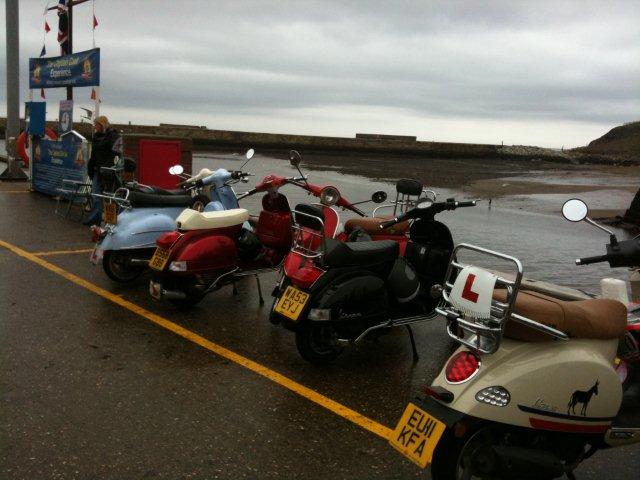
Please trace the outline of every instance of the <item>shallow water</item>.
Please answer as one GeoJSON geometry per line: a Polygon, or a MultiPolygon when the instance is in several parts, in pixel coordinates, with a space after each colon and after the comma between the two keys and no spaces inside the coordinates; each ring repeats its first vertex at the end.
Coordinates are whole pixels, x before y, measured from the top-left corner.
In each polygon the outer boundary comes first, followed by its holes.
{"type": "MultiPolygon", "coordinates": [[[[576,224],[565,221],[559,213],[562,203],[571,196],[553,194],[549,195],[523,195],[501,198],[489,207],[487,202],[480,202],[477,207],[459,209],[452,212],[443,212],[436,218],[449,226],[456,243],[471,243],[515,256],[523,262],[526,276],[577,288],[598,292],[600,279],[604,277],[627,279],[627,269],[610,269],[607,264],[578,267],[574,263],[575,258],[604,254],[608,238],[605,233],[585,223],[576,224]],[[532,204],[543,204],[544,208],[532,208],[532,204]]],[[[376,190],[386,190],[390,199],[395,197],[395,187],[393,183],[371,181],[367,177],[306,169],[303,162],[302,169],[313,183],[334,185],[351,201],[365,200],[376,190]]],[[[272,173],[285,176],[292,176],[297,174],[284,157],[280,159],[265,155],[256,154],[245,169],[256,174],[247,184],[238,184],[235,189],[237,193],[251,189],[265,174],[272,173]]],[[[194,172],[203,167],[237,169],[245,160],[241,155],[197,152],[194,157],[194,172]]],[[[313,202],[318,200],[307,196],[306,192],[294,186],[287,186],[281,190],[289,199],[291,206],[301,202],[313,202]]],[[[595,207],[605,207],[607,196],[606,191],[585,192],[579,196],[595,207]]],[[[259,212],[261,197],[259,193],[240,202],[253,213],[259,212]]],[[[454,195],[458,200],[465,197],[461,191],[449,189],[437,189],[439,201],[454,195]]],[[[406,176],[406,165],[399,165],[398,177],[406,176]]],[[[628,238],[628,234],[621,230],[615,230],[620,239],[628,238]]],[[[364,205],[363,211],[370,212],[374,208],[372,203],[364,205]]],[[[346,219],[353,215],[349,212],[341,212],[341,218],[346,219]]],[[[608,208],[627,205],[621,205],[606,204],[608,208]]],[[[620,204],[628,200],[620,199],[620,204]]]]}

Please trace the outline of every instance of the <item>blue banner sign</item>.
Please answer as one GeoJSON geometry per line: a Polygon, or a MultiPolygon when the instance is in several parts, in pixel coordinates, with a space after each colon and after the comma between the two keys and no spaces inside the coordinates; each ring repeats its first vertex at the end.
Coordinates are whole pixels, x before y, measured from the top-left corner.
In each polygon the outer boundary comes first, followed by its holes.
{"type": "Polygon", "coordinates": [[[25,108],[26,130],[30,135],[36,135],[43,136],[45,135],[46,121],[46,102],[25,102],[25,108]]]}
{"type": "Polygon", "coordinates": [[[86,164],[88,160],[87,151],[87,142],[83,142],[81,138],[73,132],[64,136],[61,141],[57,141],[34,138],[32,160],[32,186],[34,190],[50,195],[55,196],[62,194],[58,188],[64,188],[62,180],[84,182],[86,175],[86,164]]]}
{"type": "Polygon", "coordinates": [[[89,50],[58,57],[44,58],[29,58],[29,87],[32,89],[43,88],[74,87],[96,86],[100,84],[100,48],[89,50]]]}

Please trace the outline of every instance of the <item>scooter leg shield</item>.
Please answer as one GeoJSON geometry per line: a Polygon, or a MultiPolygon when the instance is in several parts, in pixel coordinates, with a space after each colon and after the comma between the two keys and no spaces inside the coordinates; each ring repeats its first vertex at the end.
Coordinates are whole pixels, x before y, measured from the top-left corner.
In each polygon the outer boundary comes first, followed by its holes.
{"type": "Polygon", "coordinates": [[[393,267],[387,279],[387,283],[390,292],[399,303],[405,303],[410,301],[416,297],[420,290],[420,282],[415,271],[405,258],[399,257],[395,262],[393,267]]]}

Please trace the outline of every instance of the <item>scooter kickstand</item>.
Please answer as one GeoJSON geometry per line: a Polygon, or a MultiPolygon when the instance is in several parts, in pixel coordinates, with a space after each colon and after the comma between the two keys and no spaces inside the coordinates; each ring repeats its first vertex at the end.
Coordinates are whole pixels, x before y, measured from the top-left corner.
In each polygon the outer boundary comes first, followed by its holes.
{"type": "Polygon", "coordinates": [[[265,304],[262,293],[260,280],[258,274],[254,275],[256,279],[259,296],[259,303],[261,306],[265,304]]]}
{"type": "Polygon", "coordinates": [[[418,354],[412,329],[410,325],[405,325],[409,335],[412,349],[413,359],[413,363],[417,363],[419,359],[419,354],[418,354]]]}

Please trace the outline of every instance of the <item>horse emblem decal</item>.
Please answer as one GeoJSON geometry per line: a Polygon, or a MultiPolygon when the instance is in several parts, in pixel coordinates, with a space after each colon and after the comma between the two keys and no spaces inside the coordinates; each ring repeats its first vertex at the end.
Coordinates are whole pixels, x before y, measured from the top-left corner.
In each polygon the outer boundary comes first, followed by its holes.
{"type": "Polygon", "coordinates": [[[580,415],[586,416],[587,407],[593,395],[598,395],[598,389],[599,381],[597,380],[596,382],[589,390],[585,391],[578,390],[573,393],[568,404],[568,408],[567,413],[571,414],[572,411],[575,416],[575,408],[577,404],[582,404],[582,407],[580,411],[580,415]]]}

